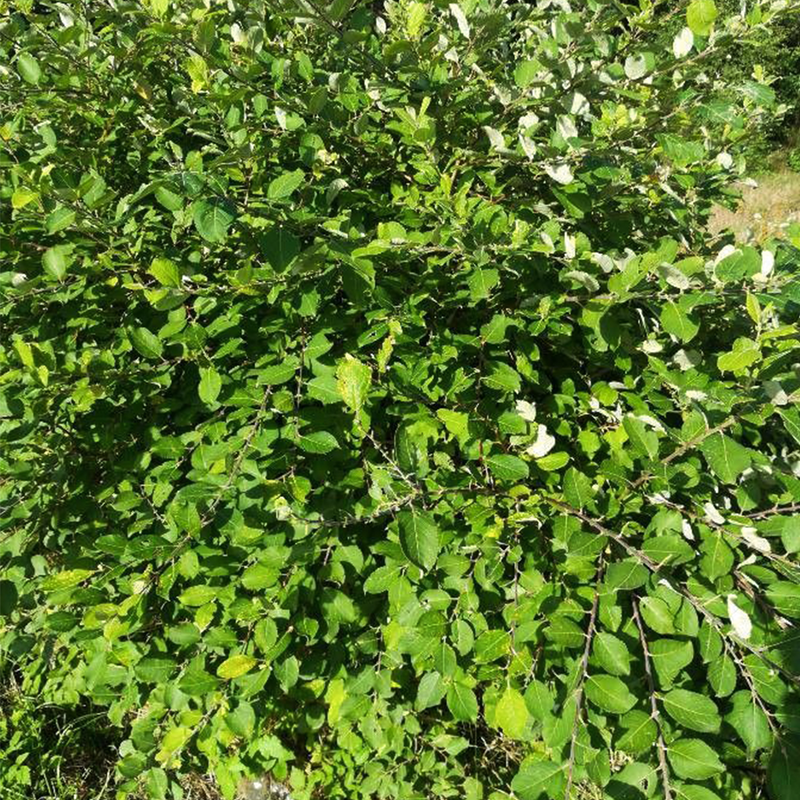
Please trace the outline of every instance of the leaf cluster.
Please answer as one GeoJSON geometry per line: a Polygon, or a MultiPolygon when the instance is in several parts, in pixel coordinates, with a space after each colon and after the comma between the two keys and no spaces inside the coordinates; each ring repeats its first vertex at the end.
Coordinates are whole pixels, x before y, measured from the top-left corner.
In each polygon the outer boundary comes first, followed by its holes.
{"type": "Polygon", "coordinates": [[[424,2],[120,0],[113,4],[17,0],[0,6],[0,651],[26,692],[63,708],[90,702],[121,732],[118,793],[178,799],[182,772],[211,772],[227,799],[246,776],[269,773],[299,800],[321,797],[739,800],[766,792],[775,800],[794,800],[800,752],[798,621],[800,617],[800,414],[798,250],[784,242],[760,249],[710,240],[704,228],[710,208],[745,169],[740,148],[779,109],[767,80],[747,77],[720,100],[709,65],[726,46],[781,24],[797,3],[756,2],[728,16],[712,2],[424,2]]]}

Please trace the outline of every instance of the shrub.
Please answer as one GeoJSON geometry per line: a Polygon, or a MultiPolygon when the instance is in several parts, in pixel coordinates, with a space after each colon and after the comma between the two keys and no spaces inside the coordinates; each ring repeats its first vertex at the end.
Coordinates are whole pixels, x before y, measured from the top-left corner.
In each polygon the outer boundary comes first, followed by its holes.
{"type": "MultiPolygon", "coordinates": [[[[786,18],[781,24],[764,30],[761,34],[740,42],[732,42],[717,58],[720,82],[725,86],[734,86],[751,78],[753,74],[758,72],[771,77],[771,86],[775,93],[777,102],[786,107],[786,112],[770,122],[748,143],[747,154],[753,166],[759,171],[765,171],[769,168],[771,155],[781,147],[789,150],[789,166],[796,170],[798,165],[793,163],[792,154],[797,146],[797,127],[800,120],[800,15],[795,14],[786,18]]],[[[721,10],[733,14],[739,11],[741,4],[738,0],[725,0],[720,4],[721,10]]]]}
{"type": "Polygon", "coordinates": [[[787,3],[750,3],[747,17],[720,15],[712,0],[678,4],[446,2],[334,3],[65,2],[54,5],[4,3],[0,273],[1,647],[26,692],[65,709],[88,701],[121,731],[118,793],[180,798],[178,775],[193,770],[212,773],[228,798],[243,776],[269,773],[302,798],[711,798],[791,797],[798,780],[797,621],[800,617],[797,328],[800,291],[792,247],[710,249],[704,227],[709,210],[744,167],[738,149],[776,110],[771,88],[750,78],[721,100],[707,79],[711,55],[780,21],[787,3]],[[678,38],[663,33],[680,14],[678,38]]]}

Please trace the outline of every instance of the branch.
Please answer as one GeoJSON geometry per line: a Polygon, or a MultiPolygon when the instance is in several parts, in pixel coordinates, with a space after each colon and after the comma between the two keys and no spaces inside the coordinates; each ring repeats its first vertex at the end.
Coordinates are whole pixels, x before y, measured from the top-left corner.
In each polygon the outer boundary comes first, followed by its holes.
{"type": "Polygon", "coordinates": [[[794,503],[784,506],[775,505],[772,509],[744,514],[745,517],[755,520],[768,518],[774,515],[785,513],[792,513],[800,510],[800,503],[794,503]]]}
{"type": "Polygon", "coordinates": [[[643,650],[645,673],[650,694],[651,712],[651,718],[655,721],[658,731],[658,750],[659,764],[664,792],[664,800],[672,800],[669,770],[666,755],[667,751],[663,736],[660,720],[660,714],[657,704],[655,686],[652,673],[650,654],[638,607],[638,598],[635,594],[632,599],[633,618],[638,629],[640,642],[643,650]]]}
{"type": "MultiPolygon", "coordinates": [[[[666,465],[683,455],[714,434],[722,432],[736,423],[736,417],[730,417],[722,423],[694,437],[679,447],[670,454],[660,461],[662,465],[666,465]]],[[[632,491],[636,489],[653,478],[652,472],[644,472],[631,486],[632,491]]]]}
{"type": "MultiPolygon", "coordinates": [[[[599,522],[564,502],[557,499],[548,497],[544,499],[552,505],[577,518],[604,535],[610,538],[655,575],[665,579],[671,589],[686,599],[709,623],[720,635],[726,641],[730,638],[730,634],[723,630],[724,624],[713,614],[693,595],[683,587],[672,582],[661,571],[661,566],[657,564],[644,553],[629,543],[619,534],[607,528],[599,522]]],[[[749,651],[771,669],[778,672],[795,685],[800,685],[800,676],[793,674],[776,662],[766,657],[761,649],[757,648],[745,641],[735,638],[734,643],[738,646],[749,651]]]]}
{"type": "Polygon", "coordinates": [[[583,699],[583,690],[585,681],[588,676],[588,660],[596,628],[596,622],[599,605],[599,584],[602,579],[604,566],[602,553],[596,577],[594,596],[589,623],[586,635],[586,642],[580,665],[580,669],[576,691],[576,706],[570,745],[567,782],[565,793],[565,800],[569,800],[573,779],[577,739],[583,699]]]}

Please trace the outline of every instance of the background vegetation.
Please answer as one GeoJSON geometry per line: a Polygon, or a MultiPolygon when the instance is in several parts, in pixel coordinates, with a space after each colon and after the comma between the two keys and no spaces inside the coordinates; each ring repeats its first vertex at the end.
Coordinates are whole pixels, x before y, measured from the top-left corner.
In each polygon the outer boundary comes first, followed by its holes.
{"type": "Polygon", "coordinates": [[[798,231],[708,231],[715,208],[734,205],[740,183],[774,146],[791,148],[797,86],[797,2],[461,2],[108,2],[0,3],[0,632],[0,790],[20,798],[267,796],[591,800],[793,800],[799,783],[800,417],[798,231]]]}

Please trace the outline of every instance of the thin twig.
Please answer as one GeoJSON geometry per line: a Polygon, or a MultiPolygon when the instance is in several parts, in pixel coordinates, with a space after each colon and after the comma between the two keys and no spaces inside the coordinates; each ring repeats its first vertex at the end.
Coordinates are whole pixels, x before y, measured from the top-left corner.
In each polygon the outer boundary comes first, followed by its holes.
{"type": "MultiPolygon", "coordinates": [[[[733,425],[736,421],[736,417],[730,417],[716,426],[694,437],[661,460],[661,464],[666,465],[685,454],[716,433],[720,433],[733,425]]],[[[653,478],[653,473],[646,472],[630,485],[632,490],[636,489],[653,478]]]]}
{"type": "Polygon", "coordinates": [[[604,563],[602,553],[601,555],[596,578],[594,595],[589,624],[586,635],[586,642],[581,661],[575,700],[576,705],[570,747],[568,762],[567,783],[565,793],[565,800],[569,800],[571,789],[573,782],[577,740],[582,707],[585,680],[588,676],[588,662],[595,631],[600,596],[599,585],[603,575],[604,563]]]}
{"type": "Polygon", "coordinates": [[[658,734],[658,750],[659,764],[664,792],[664,800],[671,800],[672,796],[669,771],[666,755],[667,751],[663,736],[660,719],[660,714],[657,703],[655,686],[653,678],[650,653],[640,615],[638,605],[638,598],[634,594],[632,601],[633,617],[637,627],[644,657],[644,668],[650,696],[651,710],[651,717],[657,726],[658,734]]]}
{"type": "Polygon", "coordinates": [[[756,520],[770,518],[770,517],[784,513],[792,513],[800,510],[800,503],[793,503],[785,506],[781,506],[777,505],[770,509],[762,511],[749,513],[742,515],[749,519],[756,520]]]}
{"type": "MultiPolygon", "coordinates": [[[[555,498],[543,498],[552,505],[577,518],[620,545],[627,553],[648,569],[655,575],[667,579],[661,571],[662,567],[637,548],[632,545],[620,535],[604,526],[603,524],[566,503],[555,498]]],[[[682,586],[667,580],[669,587],[688,601],[700,615],[704,617],[723,639],[728,639],[730,634],[723,630],[725,625],[713,614],[692,594],[682,586]]],[[[771,669],[779,673],[795,685],[800,685],[800,676],[794,674],[776,662],[766,657],[761,649],[755,647],[748,642],[740,639],[735,639],[734,643],[754,655],[771,669]]]]}

